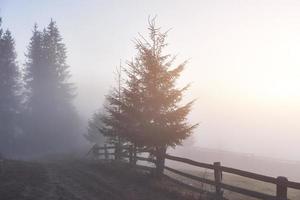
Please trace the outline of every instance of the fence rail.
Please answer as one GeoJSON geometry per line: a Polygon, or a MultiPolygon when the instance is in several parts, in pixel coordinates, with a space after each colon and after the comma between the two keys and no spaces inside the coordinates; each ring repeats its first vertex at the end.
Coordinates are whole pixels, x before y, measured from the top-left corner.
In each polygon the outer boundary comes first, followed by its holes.
{"type": "MultiPolygon", "coordinates": [[[[169,171],[175,174],[188,178],[192,180],[211,185],[215,187],[215,194],[217,199],[225,199],[223,196],[223,189],[242,194],[248,196],[260,199],[267,200],[287,200],[288,187],[289,188],[300,190],[300,183],[298,182],[289,181],[286,177],[279,176],[277,178],[233,168],[224,166],[221,166],[221,162],[216,162],[212,164],[200,162],[185,158],[165,154],[164,158],[170,160],[187,164],[194,166],[212,170],[214,171],[214,180],[209,179],[197,176],[180,171],[164,165],[164,169],[169,171]],[[222,182],[222,174],[223,172],[240,176],[263,182],[274,184],[276,185],[276,194],[272,195],[259,192],[235,186],[222,182]]],[[[129,152],[121,155],[122,157],[129,158],[129,162],[136,161],[145,161],[157,164],[156,159],[138,156],[134,155],[132,152],[132,146],[121,147],[129,152]]],[[[116,148],[115,146],[105,146],[103,147],[98,147],[98,151],[103,149],[103,153],[98,152],[98,155],[104,155],[105,159],[109,159],[109,155],[116,155],[116,148]],[[109,152],[110,148],[111,149],[115,150],[114,152],[109,152]]],[[[185,186],[190,189],[198,192],[202,191],[201,189],[196,187],[179,181],[165,174],[163,175],[179,184],[185,186]]],[[[145,150],[141,152],[150,152],[145,150]]],[[[148,167],[146,169],[154,169],[148,167]]],[[[156,154],[152,152],[152,154],[156,154]]]]}

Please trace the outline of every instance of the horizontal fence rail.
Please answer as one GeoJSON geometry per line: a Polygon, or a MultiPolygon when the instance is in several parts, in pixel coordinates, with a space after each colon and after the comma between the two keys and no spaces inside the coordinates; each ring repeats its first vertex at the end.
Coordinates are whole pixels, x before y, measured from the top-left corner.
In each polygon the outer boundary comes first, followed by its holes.
{"type": "Polygon", "coordinates": [[[222,166],[221,168],[222,172],[226,172],[228,173],[237,175],[253,179],[265,182],[272,183],[276,184],[277,183],[277,179],[273,177],[263,175],[255,173],[245,171],[228,167],[226,167],[222,166]]]}
{"type": "Polygon", "coordinates": [[[290,188],[300,190],[300,183],[296,182],[289,181],[287,184],[289,185],[286,185],[290,188]]]}
{"type": "Polygon", "coordinates": [[[179,175],[189,178],[193,180],[194,180],[204,183],[212,185],[216,185],[215,181],[208,179],[196,176],[183,172],[180,171],[169,167],[165,166],[165,170],[166,168],[167,170],[179,175]]]}
{"type": "MultiPolygon", "coordinates": [[[[202,168],[209,169],[214,171],[214,180],[209,179],[202,177],[196,176],[164,165],[164,169],[173,173],[187,178],[192,180],[211,185],[215,187],[215,197],[218,199],[224,199],[222,189],[223,189],[238,193],[251,197],[264,200],[288,200],[287,196],[288,188],[300,190],[300,183],[298,182],[289,181],[286,177],[279,176],[277,178],[260,174],[255,173],[229,167],[221,166],[221,162],[215,162],[214,164],[204,163],[185,158],[165,154],[164,157],[166,159],[183,163],[202,168]],[[244,177],[263,182],[274,184],[276,187],[276,194],[272,195],[259,192],[235,186],[222,182],[222,174],[223,172],[244,177]]],[[[145,161],[157,164],[157,160],[153,158],[142,157],[133,154],[132,148],[131,146],[127,146],[116,148],[116,146],[105,146],[103,147],[98,147],[98,155],[104,155],[105,159],[109,159],[109,155],[114,155],[116,159],[117,150],[115,149],[121,150],[120,149],[128,151],[125,153],[118,153],[121,157],[125,158],[129,158],[129,162],[135,161],[145,161]],[[114,152],[109,152],[109,150],[114,150],[114,152]],[[105,151],[100,153],[99,151],[105,151]]],[[[170,175],[163,174],[163,176],[191,190],[203,193],[203,190],[192,185],[190,185],[169,176],[170,175]]],[[[144,150],[140,150],[135,153],[150,153],[150,151],[144,150]]],[[[143,166],[144,168],[149,170],[153,170],[155,168],[143,166]]],[[[155,155],[155,152],[151,151],[151,155],[155,155]]],[[[88,154],[93,150],[91,149],[88,154]]]]}
{"type": "Polygon", "coordinates": [[[208,169],[214,169],[214,166],[212,164],[202,163],[195,161],[185,158],[184,158],[173,156],[166,154],[165,158],[171,160],[181,162],[195,166],[196,166],[208,169]]]}

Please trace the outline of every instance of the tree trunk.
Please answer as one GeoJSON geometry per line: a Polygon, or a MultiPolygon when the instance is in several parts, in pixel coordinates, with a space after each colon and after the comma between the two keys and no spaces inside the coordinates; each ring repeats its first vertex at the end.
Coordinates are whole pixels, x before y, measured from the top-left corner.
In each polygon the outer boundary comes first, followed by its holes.
{"type": "Polygon", "coordinates": [[[135,143],[134,142],[133,149],[133,164],[136,165],[137,159],[137,147],[135,143]]]}
{"type": "Polygon", "coordinates": [[[120,160],[121,158],[122,149],[122,145],[120,137],[118,137],[118,141],[115,148],[115,160],[120,160]]]}
{"type": "Polygon", "coordinates": [[[164,170],[165,161],[166,147],[157,147],[156,150],[156,176],[157,178],[161,178],[163,174],[164,170]]]}
{"type": "Polygon", "coordinates": [[[120,158],[120,148],[118,143],[115,147],[115,153],[114,151],[115,155],[115,160],[119,160],[120,158]]]}

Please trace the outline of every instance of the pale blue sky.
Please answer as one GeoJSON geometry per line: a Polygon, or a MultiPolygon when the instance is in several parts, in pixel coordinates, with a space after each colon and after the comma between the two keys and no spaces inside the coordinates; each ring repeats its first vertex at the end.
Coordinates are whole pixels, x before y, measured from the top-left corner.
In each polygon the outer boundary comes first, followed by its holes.
{"type": "Polygon", "coordinates": [[[196,146],[246,152],[275,157],[300,160],[299,154],[300,130],[300,65],[300,1],[250,0],[214,0],[200,1],[196,0],[178,1],[173,0],[155,1],[130,1],[62,0],[0,0],[0,14],[3,18],[3,27],[9,27],[15,37],[20,63],[22,63],[33,25],[36,21],[42,27],[46,26],[52,18],[56,20],[68,49],[68,62],[71,66],[74,81],[78,88],[78,96],[75,103],[85,119],[96,109],[102,105],[103,98],[113,83],[113,70],[119,64],[120,58],[123,62],[133,57],[135,53],[132,39],[138,36],[138,32],[145,33],[147,25],[147,19],[149,15],[153,16],[157,15],[157,23],[166,30],[172,27],[168,41],[170,45],[167,51],[178,55],[178,60],[191,59],[179,83],[194,82],[187,98],[199,98],[189,120],[202,123],[194,136],[196,146]]]}

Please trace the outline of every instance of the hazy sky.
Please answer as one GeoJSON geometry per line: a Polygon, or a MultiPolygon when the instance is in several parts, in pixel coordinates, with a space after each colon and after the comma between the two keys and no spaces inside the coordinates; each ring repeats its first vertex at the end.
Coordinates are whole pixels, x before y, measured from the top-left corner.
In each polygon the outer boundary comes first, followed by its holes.
{"type": "Polygon", "coordinates": [[[182,1],[169,0],[159,1],[137,1],[63,0],[0,0],[0,14],[3,18],[3,27],[9,27],[15,37],[18,56],[21,64],[24,59],[24,54],[30,38],[33,25],[36,21],[40,27],[46,26],[52,18],[56,20],[68,49],[68,62],[71,66],[74,81],[79,89],[76,104],[83,117],[87,119],[95,109],[100,108],[106,93],[113,84],[113,71],[116,66],[135,55],[132,39],[138,36],[138,32],[145,34],[148,15],[157,16],[157,22],[165,30],[172,28],[168,40],[169,44],[168,52],[178,55],[178,62],[190,59],[189,64],[179,83],[193,82],[192,87],[187,95],[187,99],[198,98],[191,116],[191,121],[201,123],[195,133],[193,145],[198,146],[244,152],[287,159],[300,160],[300,16],[300,1],[251,0],[221,1],[206,0],[182,1]]]}

